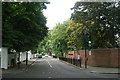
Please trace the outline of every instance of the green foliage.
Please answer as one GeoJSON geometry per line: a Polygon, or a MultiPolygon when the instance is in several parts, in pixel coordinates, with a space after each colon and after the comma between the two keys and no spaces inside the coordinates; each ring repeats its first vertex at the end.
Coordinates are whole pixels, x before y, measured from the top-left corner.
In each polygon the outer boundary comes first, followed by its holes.
{"type": "MultiPolygon", "coordinates": [[[[63,53],[66,52],[73,50],[78,50],[87,48],[88,50],[88,45],[91,44],[91,48],[95,48],[93,49],[100,48],[113,48],[118,47],[120,32],[119,17],[118,12],[119,14],[120,9],[119,4],[116,2],[86,2],[77,2],[73,8],[72,8],[74,11],[71,16],[71,20],[65,21],[66,22],[56,24],[56,25],[53,30],[49,30],[47,35],[39,44],[39,45],[38,49],[35,50],[41,53],[53,53],[57,56],[63,56],[63,53]],[[91,43],[88,42],[91,41],[91,43]]],[[[29,18],[26,18],[25,16],[26,22],[29,21],[29,18]]],[[[37,24],[32,24],[32,22],[31,20],[31,25],[35,25],[37,24]]],[[[44,25],[44,21],[40,23],[42,24],[43,23],[44,25]]],[[[20,34],[20,36],[22,35],[24,34],[20,34]]],[[[41,18],[45,19],[42,17],[41,17],[41,18]]],[[[11,36],[13,36],[12,33],[11,36]]],[[[10,23],[9,25],[11,25],[10,23]]],[[[32,33],[34,33],[33,31],[32,33]]],[[[33,34],[32,36],[34,36],[33,34]]]]}
{"type": "MultiPolygon", "coordinates": [[[[88,40],[89,35],[92,42],[92,48],[111,48],[118,47],[118,44],[116,42],[117,38],[116,35],[119,35],[120,37],[120,23],[117,21],[119,21],[120,5],[116,2],[87,2],[88,3],[84,2],[77,2],[73,8],[74,12],[72,14],[71,19],[76,23],[74,24],[80,23],[80,24],[82,23],[84,28],[86,28],[78,35],[83,35],[83,39],[82,37],[78,38],[81,39],[85,40],[86,44],[88,41],[88,40]]],[[[75,34],[73,32],[77,31],[78,28],[77,28],[71,33],[75,34]]],[[[84,43],[82,40],[81,43],[84,43]]]]}
{"type": "Polygon", "coordinates": [[[69,48],[73,50],[75,48],[77,50],[78,50],[83,48],[82,43],[83,35],[81,35],[83,30],[84,30],[83,24],[81,23],[76,23],[72,21],[70,25],[68,27],[66,31],[67,37],[68,35],[68,40],[67,44],[69,45],[69,48]]]}
{"type": "Polygon", "coordinates": [[[58,56],[63,56],[63,53],[68,51],[67,39],[66,30],[69,25],[71,21],[69,19],[68,21],[64,21],[66,22],[56,24],[56,25],[52,31],[51,29],[48,33],[48,36],[44,38],[44,40],[40,43],[39,47],[39,51],[40,50],[44,52],[50,53],[51,52],[58,56]]]}
{"type": "Polygon", "coordinates": [[[46,19],[43,14],[42,10],[45,9],[46,9],[46,7],[45,3],[28,2],[22,2],[24,3],[19,2],[13,3],[15,2],[8,2],[10,3],[4,2],[2,4],[2,8],[3,12],[2,10],[3,22],[3,29],[2,27],[3,35],[3,42],[2,46],[5,47],[9,47],[7,48],[13,49],[19,52],[22,51],[35,50],[38,45],[38,44],[44,37],[45,36],[47,35],[47,29],[48,29],[45,24],[46,24],[46,19]]]}

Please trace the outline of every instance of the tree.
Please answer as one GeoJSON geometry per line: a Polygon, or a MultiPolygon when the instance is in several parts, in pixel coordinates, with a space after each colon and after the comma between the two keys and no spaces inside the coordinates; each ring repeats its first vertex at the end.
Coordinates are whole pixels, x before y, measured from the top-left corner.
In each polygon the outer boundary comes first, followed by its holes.
{"type": "MultiPolygon", "coordinates": [[[[73,8],[72,8],[74,11],[71,16],[71,19],[76,23],[82,23],[84,28],[86,29],[84,30],[83,30],[85,34],[86,39],[88,39],[88,36],[90,36],[89,38],[91,39],[92,43],[92,48],[113,48],[118,46],[116,42],[117,38],[116,35],[120,35],[120,25],[118,21],[119,21],[119,14],[118,14],[120,10],[119,11],[120,7],[119,4],[116,2],[87,2],[88,3],[84,2],[77,2],[73,8]]],[[[83,35],[82,33],[79,35],[83,35]]]]}
{"type": "Polygon", "coordinates": [[[7,47],[11,49],[13,49],[17,51],[17,52],[24,51],[34,50],[37,46],[40,41],[44,38],[45,35],[46,37],[47,32],[47,28],[45,24],[46,24],[46,19],[43,14],[42,10],[45,9],[46,9],[46,7],[45,3],[41,2],[42,3],[30,2],[32,3],[26,2],[22,2],[24,3],[19,2],[15,3],[14,2],[10,3],[4,2],[1,4],[3,4],[2,8],[3,12],[2,10],[3,22],[3,31],[2,29],[3,33],[3,42],[2,46],[7,47]]]}
{"type": "Polygon", "coordinates": [[[76,50],[83,49],[84,46],[83,41],[84,41],[83,38],[85,36],[81,35],[83,34],[83,31],[85,28],[82,23],[77,23],[73,21],[72,21],[68,28],[67,27],[66,33],[68,37],[68,42],[67,43],[69,47],[69,48],[73,50],[75,47],[76,50]]]}
{"type": "Polygon", "coordinates": [[[61,56],[63,56],[63,53],[68,51],[69,50],[69,46],[67,45],[68,37],[66,33],[66,30],[69,25],[70,25],[71,21],[72,20],[69,20],[65,21],[63,23],[59,23],[55,26],[53,30],[52,35],[53,41],[52,39],[53,43],[53,45],[54,49],[53,47],[54,51],[53,49],[54,53],[56,53],[61,56]]]}
{"type": "Polygon", "coordinates": [[[51,29],[48,33],[48,34],[40,44],[39,46],[40,48],[38,49],[42,49],[40,50],[45,52],[46,50],[47,53],[51,53],[49,52],[54,53],[55,53],[56,56],[63,56],[63,53],[68,51],[67,39],[66,30],[69,25],[71,21],[69,19],[68,21],[64,21],[66,22],[56,24],[56,25],[52,31],[51,29]]]}
{"type": "Polygon", "coordinates": [[[44,15],[43,14],[42,10],[47,8],[46,7],[45,2],[38,3],[34,2],[23,2],[25,3],[19,2],[15,2],[17,3],[12,2],[6,3],[8,2],[3,2],[2,5],[3,5],[2,8],[3,12],[2,10],[3,22],[3,31],[2,29],[3,33],[3,37],[2,35],[3,42],[2,47],[8,47],[9,53],[11,49],[12,50],[15,50],[17,52],[24,52],[26,51],[26,66],[28,63],[28,54],[27,52],[30,50],[35,50],[38,46],[39,42],[45,37],[47,33],[47,29],[48,29],[46,26],[46,19],[44,15]]]}

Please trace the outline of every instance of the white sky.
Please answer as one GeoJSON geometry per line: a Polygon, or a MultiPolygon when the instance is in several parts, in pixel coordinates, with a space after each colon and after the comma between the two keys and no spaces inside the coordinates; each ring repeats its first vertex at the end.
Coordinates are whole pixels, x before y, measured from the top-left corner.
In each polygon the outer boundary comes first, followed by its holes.
{"type": "Polygon", "coordinates": [[[48,28],[49,26],[49,29],[53,29],[53,28],[56,24],[60,22],[60,23],[64,21],[65,21],[70,18],[72,12],[70,8],[72,8],[74,5],[76,1],[80,1],[78,0],[49,0],[50,2],[50,4],[47,4],[47,8],[48,9],[44,10],[44,14],[47,18],[47,24],[46,24],[48,28]]]}

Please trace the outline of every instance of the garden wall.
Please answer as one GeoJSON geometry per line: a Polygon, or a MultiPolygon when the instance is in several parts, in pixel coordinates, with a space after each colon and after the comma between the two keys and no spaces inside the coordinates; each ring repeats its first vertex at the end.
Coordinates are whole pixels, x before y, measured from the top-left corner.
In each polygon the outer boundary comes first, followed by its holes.
{"type": "MultiPolygon", "coordinates": [[[[113,49],[93,49],[90,51],[86,50],[86,56],[87,54],[86,60],[87,58],[87,64],[91,66],[95,66],[110,67],[120,67],[120,58],[119,60],[120,56],[120,49],[115,49],[111,48],[113,49]]],[[[85,62],[85,50],[81,50],[77,51],[73,51],[64,53],[64,57],[69,58],[73,58],[77,59],[77,56],[80,55],[81,59],[81,63],[84,64],[85,62]],[[69,54],[73,54],[74,55],[69,55],[69,54]]]]}

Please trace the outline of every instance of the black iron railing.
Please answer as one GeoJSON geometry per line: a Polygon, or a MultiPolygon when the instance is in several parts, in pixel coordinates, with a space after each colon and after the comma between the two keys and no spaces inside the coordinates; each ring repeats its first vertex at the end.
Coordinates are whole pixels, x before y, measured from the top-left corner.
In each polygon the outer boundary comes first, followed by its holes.
{"type": "Polygon", "coordinates": [[[61,57],[59,57],[59,61],[60,60],[67,62],[76,66],[82,67],[81,66],[81,60],[69,58],[61,57]]]}

